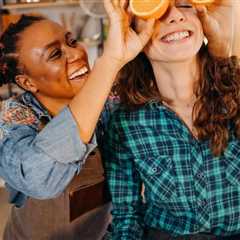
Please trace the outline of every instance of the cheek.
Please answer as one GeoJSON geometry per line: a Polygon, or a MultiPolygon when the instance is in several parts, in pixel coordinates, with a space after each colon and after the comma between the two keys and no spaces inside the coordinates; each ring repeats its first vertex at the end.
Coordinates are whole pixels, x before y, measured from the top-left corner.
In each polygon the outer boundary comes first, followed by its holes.
{"type": "Polygon", "coordinates": [[[66,89],[70,90],[71,88],[67,80],[65,72],[65,68],[64,65],[60,64],[46,64],[42,66],[42,71],[40,75],[41,77],[38,78],[38,88],[45,92],[53,92],[60,91],[60,89],[66,89]]]}
{"type": "Polygon", "coordinates": [[[201,22],[199,22],[201,21],[197,22],[196,27],[197,31],[195,32],[197,33],[196,36],[197,39],[195,40],[200,44],[202,44],[204,40],[204,34],[201,22]]]}
{"type": "Polygon", "coordinates": [[[45,75],[46,73],[46,77],[49,81],[56,82],[56,81],[61,82],[62,80],[66,80],[67,77],[66,66],[64,62],[58,62],[60,63],[50,64],[46,65],[46,70],[45,75]]]}

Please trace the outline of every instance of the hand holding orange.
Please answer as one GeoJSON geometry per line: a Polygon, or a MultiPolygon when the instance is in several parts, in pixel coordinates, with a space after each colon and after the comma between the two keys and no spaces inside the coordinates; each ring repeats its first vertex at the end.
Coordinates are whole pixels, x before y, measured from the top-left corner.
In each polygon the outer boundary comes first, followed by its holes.
{"type": "Polygon", "coordinates": [[[200,4],[196,4],[196,8],[198,15],[203,27],[204,33],[208,40],[208,49],[211,55],[218,57],[228,57],[234,55],[240,56],[240,43],[239,45],[240,37],[240,22],[236,19],[239,19],[240,15],[240,0],[216,0],[209,6],[205,6],[200,4]]]}

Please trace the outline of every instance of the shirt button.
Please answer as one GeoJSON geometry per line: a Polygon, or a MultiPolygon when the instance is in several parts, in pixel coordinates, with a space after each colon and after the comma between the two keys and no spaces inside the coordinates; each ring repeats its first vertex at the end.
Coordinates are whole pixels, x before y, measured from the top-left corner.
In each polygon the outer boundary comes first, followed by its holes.
{"type": "Polygon", "coordinates": [[[204,206],[207,205],[207,200],[199,200],[198,203],[198,205],[204,206]]]}
{"type": "Polygon", "coordinates": [[[203,174],[202,173],[198,173],[197,176],[199,178],[203,178],[203,174]]]}
{"type": "Polygon", "coordinates": [[[199,227],[195,225],[194,227],[194,231],[197,232],[199,231],[199,227]]]}
{"type": "Polygon", "coordinates": [[[153,167],[152,170],[153,173],[156,173],[157,171],[157,167],[153,167]]]}

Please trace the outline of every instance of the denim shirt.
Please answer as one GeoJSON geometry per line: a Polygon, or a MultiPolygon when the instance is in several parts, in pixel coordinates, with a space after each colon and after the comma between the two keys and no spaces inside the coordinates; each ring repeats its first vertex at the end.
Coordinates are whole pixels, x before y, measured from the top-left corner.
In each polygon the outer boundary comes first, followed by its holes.
{"type": "Polygon", "coordinates": [[[19,207],[24,204],[28,196],[39,199],[44,199],[56,197],[62,192],[69,183],[75,174],[80,171],[88,155],[96,146],[96,137],[94,136],[89,144],[84,144],[80,138],[77,125],[68,107],[66,107],[56,116],[52,118],[48,112],[37,100],[31,93],[27,92],[16,98],[11,98],[0,103],[0,175],[6,183],[6,186],[10,193],[10,197],[9,201],[19,207]]]}

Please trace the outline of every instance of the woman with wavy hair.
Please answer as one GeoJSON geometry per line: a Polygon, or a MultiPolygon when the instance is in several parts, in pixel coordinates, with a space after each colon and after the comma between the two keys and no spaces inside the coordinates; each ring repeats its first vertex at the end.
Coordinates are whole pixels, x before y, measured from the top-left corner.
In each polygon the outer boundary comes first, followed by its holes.
{"type": "MultiPolygon", "coordinates": [[[[240,131],[240,70],[237,57],[231,57],[223,58],[214,56],[209,53],[208,46],[204,42],[204,31],[200,20],[196,13],[195,9],[188,1],[176,0],[165,15],[156,22],[154,32],[151,40],[141,53],[121,70],[118,83],[114,89],[115,93],[120,96],[121,106],[112,116],[104,149],[106,173],[109,183],[113,206],[113,240],[130,240],[202,239],[240,239],[240,131]]],[[[139,32],[144,25],[141,19],[136,19],[135,27],[139,32]]]]}
{"type": "Polygon", "coordinates": [[[87,54],[85,48],[73,38],[71,33],[58,24],[44,17],[23,15],[17,23],[10,25],[0,37],[0,85],[8,83],[15,83],[24,90],[23,94],[6,100],[0,103],[0,177],[5,180],[7,189],[10,194],[10,201],[13,205],[4,233],[3,240],[73,240],[77,239],[88,240],[101,240],[110,221],[110,203],[106,204],[103,185],[104,178],[101,158],[97,155],[95,129],[98,119],[116,76],[122,66],[136,56],[151,37],[154,21],[149,21],[146,28],[140,34],[130,31],[122,31],[121,12],[119,6],[113,5],[111,0],[105,0],[104,3],[110,19],[109,33],[103,53],[96,61],[91,71],[89,67],[87,54]]]}

